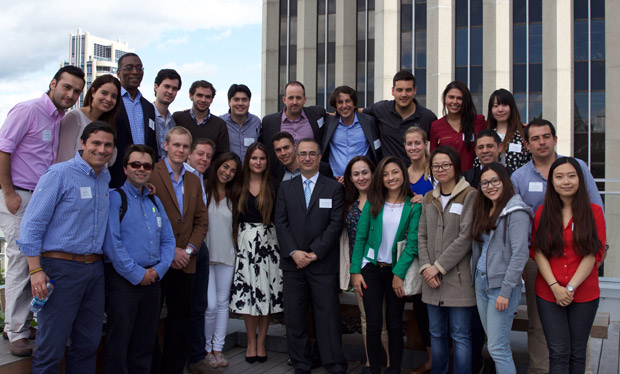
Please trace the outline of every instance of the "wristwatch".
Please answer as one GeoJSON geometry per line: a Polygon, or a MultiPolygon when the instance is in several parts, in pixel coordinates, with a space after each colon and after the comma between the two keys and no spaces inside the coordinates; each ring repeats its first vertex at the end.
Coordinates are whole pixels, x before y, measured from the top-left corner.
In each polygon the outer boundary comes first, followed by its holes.
{"type": "Polygon", "coordinates": [[[567,289],[568,291],[572,293],[576,290],[575,289],[573,286],[569,285],[568,284],[567,289]]]}
{"type": "Polygon", "coordinates": [[[187,254],[187,255],[191,256],[195,253],[194,252],[193,248],[192,248],[188,246],[188,248],[187,246],[185,250],[187,254]]]}

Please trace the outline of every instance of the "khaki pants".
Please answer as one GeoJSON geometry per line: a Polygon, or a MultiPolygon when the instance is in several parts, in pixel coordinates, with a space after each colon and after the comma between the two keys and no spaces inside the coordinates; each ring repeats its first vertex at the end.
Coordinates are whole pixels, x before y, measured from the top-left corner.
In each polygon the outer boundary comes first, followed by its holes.
{"type": "Polygon", "coordinates": [[[27,257],[20,252],[16,242],[19,237],[20,225],[25,211],[31,197],[32,193],[25,191],[15,190],[21,196],[22,202],[18,212],[14,215],[9,212],[6,206],[3,194],[0,192],[0,228],[4,233],[7,244],[7,253],[8,261],[6,272],[5,298],[6,300],[5,329],[11,342],[24,338],[28,338],[30,334],[29,327],[29,321],[32,317],[29,308],[29,304],[32,298],[32,293],[30,287],[30,281],[27,257]]]}

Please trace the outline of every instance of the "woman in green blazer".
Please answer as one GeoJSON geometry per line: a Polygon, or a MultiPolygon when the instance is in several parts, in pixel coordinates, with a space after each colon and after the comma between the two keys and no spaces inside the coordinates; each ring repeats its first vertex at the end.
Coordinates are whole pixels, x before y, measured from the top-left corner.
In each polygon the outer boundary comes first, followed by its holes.
{"type": "Polygon", "coordinates": [[[368,353],[371,373],[381,373],[381,340],[380,336],[383,322],[382,304],[385,298],[386,306],[385,317],[389,340],[390,372],[399,373],[403,350],[402,323],[404,304],[403,280],[417,253],[417,240],[418,224],[421,213],[421,205],[409,202],[412,195],[406,166],[399,158],[387,157],[380,162],[374,175],[368,196],[368,202],[364,207],[357,228],[357,232],[351,264],[352,283],[355,289],[362,297],[366,312],[368,353]],[[399,259],[397,256],[397,243],[406,239],[406,247],[399,259]]]}

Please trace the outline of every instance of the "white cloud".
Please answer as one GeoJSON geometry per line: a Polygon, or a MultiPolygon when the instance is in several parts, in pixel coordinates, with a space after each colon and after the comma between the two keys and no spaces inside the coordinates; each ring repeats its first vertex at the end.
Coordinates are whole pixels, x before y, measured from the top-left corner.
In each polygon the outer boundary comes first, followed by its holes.
{"type": "Polygon", "coordinates": [[[220,41],[231,36],[232,32],[230,28],[227,29],[214,35],[209,35],[205,37],[206,40],[215,41],[220,41]]]}
{"type": "Polygon", "coordinates": [[[178,38],[174,38],[165,40],[157,43],[157,47],[156,47],[159,52],[163,52],[167,51],[167,49],[174,46],[185,45],[189,44],[189,38],[186,34],[185,36],[178,38]]]}

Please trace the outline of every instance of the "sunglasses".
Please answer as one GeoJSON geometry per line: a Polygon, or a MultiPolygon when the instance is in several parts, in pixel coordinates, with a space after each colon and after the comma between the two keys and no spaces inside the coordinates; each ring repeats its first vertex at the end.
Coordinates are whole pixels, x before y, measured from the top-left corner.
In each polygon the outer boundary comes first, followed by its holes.
{"type": "Polygon", "coordinates": [[[153,164],[151,163],[143,163],[136,161],[134,162],[132,162],[128,163],[128,167],[129,165],[132,169],[136,169],[137,170],[141,168],[139,167],[143,167],[145,171],[149,171],[152,170],[153,166],[153,164]]]}

